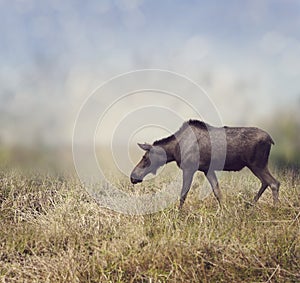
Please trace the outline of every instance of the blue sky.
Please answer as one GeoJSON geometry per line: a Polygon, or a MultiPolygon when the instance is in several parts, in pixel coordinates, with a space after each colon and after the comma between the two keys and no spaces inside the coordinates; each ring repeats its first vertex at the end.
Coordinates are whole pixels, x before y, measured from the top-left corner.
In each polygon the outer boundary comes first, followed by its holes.
{"type": "Polygon", "coordinates": [[[205,88],[217,106],[225,124],[250,123],[270,113],[283,105],[287,107],[299,100],[300,92],[299,82],[300,70],[300,2],[295,0],[201,1],[192,0],[188,1],[171,0],[161,1],[138,0],[50,1],[25,0],[11,1],[0,0],[0,60],[0,86],[1,116],[6,126],[1,132],[2,140],[15,140],[17,132],[23,135],[22,128],[33,135],[37,132],[44,135],[68,140],[77,111],[88,93],[100,83],[119,73],[142,68],[160,68],[174,71],[188,76],[205,88]]]}

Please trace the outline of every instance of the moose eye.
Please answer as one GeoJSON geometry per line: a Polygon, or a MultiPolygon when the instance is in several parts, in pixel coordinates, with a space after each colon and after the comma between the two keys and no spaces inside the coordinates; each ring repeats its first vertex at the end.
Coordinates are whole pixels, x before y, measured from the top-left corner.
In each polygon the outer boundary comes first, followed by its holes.
{"type": "Polygon", "coordinates": [[[142,164],[142,168],[144,168],[149,167],[151,163],[149,159],[150,158],[143,157],[142,159],[143,163],[142,164]]]}

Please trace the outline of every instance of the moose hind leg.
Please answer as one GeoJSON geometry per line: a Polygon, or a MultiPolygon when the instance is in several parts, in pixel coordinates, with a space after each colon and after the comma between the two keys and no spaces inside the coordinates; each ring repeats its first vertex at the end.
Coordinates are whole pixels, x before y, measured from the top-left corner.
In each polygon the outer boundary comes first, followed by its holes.
{"type": "Polygon", "coordinates": [[[218,201],[218,202],[221,207],[222,194],[221,193],[216,175],[214,171],[210,171],[212,172],[207,172],[205,173],[206,177],[208,180],[212,188],[213,192],[215,196],[218,201]]]}
{"type": "Polygon", "coordinates": [[[258,192],[254,198],[254,202],[257,202],[258,200],[265,190],[267,188],[268,184],[266,184],[263,180],[262,183],[261,187],[258,192]]]}
{"type": "Polygon", "coordinates": [[[262,194],[265,190],[267,186],[271,186],[270,187],[272,191],[273,199],[273,201],[275,205],[279,202],[278,195],[279,197],[279,192],[280,182],[275,179],[271,174],[269,171],[268,167],[266,167],[262,169],[252,169],[252,172],[261,180],[262,184],[262,185],[259,191],[255,197],[254,201],[257,201],[262,194]]]}
{"type": "Polygon", "coordinates": [[[266,167],[262,172],[262,174],[261,174],[263,179],[270,187],[272,191],[274,205],[276,205],[279,201],[278,196],[279,198],[279,192],[280,182],[275,179],[271,174],[269,171],[270,170],[266,167]]]}
{"type": "Polygon", "coordinates": [[[262,173],[263,169],[264,170],[266,169],[257,168],[253,166],[249,167],[249,168],[252,172],[261,182],[261,186],[258,192],[255,196],[254,198],[254,202],[256,203],[264,192],[268,186],[269,185],[267,181],[263,178],[262,173]]]}
{"type": "Polygon", "coordinates": [[[270,182],[270,189],[271,187],[273,197],[273,201],[274,205],[277,205],[279,202],[279,192],[280,182],[275,179],[268,170],[268,174],[271,181],[270,182]]]}

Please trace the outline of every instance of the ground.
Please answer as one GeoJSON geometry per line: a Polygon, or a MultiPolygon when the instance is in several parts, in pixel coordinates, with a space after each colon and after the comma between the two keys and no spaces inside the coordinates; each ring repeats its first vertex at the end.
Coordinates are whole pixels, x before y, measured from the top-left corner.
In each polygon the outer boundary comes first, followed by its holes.
{"type": "MultiPolygon", "coordinates": [[[[0,281],[5,282],[300,282],[300,198],[299,177],[296,173],[287,170],[274,173],[281,182],[280,197],[281,202],[278,207],[273,207],[271,192],[269,188],[254,207],[250,204],[259,187],[259,181],[247,171],[236,173],[226,173],[220,182],[224,198],[224,208],[219,211],[217,202],[212,194],[204,199],[199,199],[199,184],[202,180],[201,174],[197,174],[196,179],[182,211],[178,211],[176,203],[161,211],[153,214],[134,216],[120,214],[100,206],[89,195],[74,176],[25,175],[16,170],[6,168],[1,170],[0,177],[1,188],[0,193],[0,281]]],[[[160,185],[164,180],[154,183],[150,180],[141,184],[139,188],[146,190],[148,184],[160,185]]],[[[128,186],[129,180],[120,181],[120,186],[128,186]]]]}

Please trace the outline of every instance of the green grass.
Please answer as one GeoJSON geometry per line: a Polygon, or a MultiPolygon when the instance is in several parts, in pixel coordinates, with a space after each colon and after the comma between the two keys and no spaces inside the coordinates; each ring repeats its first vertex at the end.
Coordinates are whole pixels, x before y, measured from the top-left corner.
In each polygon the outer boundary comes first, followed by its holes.
{"type": "MultiPolygon", "coordinates": [[[[299,176],[289,171],[276,173],[281,183],[280,198],[281,202],[279,207],[273,207],[270,189],[266,191],[256,206],[249,205],[259,187],[259,182],[249,172],[229,173],[224,174],[220,183],[224,197],[224,204],[226,208],[218,212],[218,205],[212,194],[203,200],[199,199],[199,185],[203,177],[198,174],[182,212],[177,211],[177,203],[160,212],[142,216],[123,215],[100,207],[85,191],[75,177],[58,177],[47,175],[22,175],[20,171],[4,169],[0,172],[0,282],[300,282],[300,201],[299,176]]],[[[146,190],[147,182],[140,186],[142,190],[146,190]]],[[[125,180],[124,186],[128,186],[125,180]]]]}

